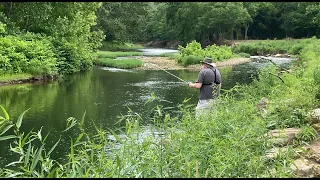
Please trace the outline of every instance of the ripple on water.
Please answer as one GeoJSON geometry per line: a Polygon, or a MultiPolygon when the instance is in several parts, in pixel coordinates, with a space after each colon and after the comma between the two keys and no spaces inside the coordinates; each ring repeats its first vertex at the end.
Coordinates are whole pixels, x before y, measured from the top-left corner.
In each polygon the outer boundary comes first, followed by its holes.
{"type": "Polygon", "coordinates": [[[101,69],[113,72],[132,72],[134,71],[130,70],[115,68],[108,67],[104,67],[101,69]]]}
{"type": "Polygon", "coordinates": [[[147,87],[147,86],[156,88],[160,87],[160,88],[164,89],[180,86],[186,83],[182,82],[176,82],[160,81],[144,81],[146,82],[132,83],[133,84],[129,83],[128,82],[127,86],[132,86],[147,87]]]}

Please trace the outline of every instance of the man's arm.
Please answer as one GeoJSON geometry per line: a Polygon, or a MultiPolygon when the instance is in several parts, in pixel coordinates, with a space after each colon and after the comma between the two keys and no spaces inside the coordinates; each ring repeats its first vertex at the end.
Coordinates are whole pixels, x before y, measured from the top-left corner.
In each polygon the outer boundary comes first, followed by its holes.
{"type": "Polygon", "coordinates": [[[195,83],[191,83],[190,81],[189,86],[191,88],[195,88],[200,89],[202,86],[203,81],[204,77],[204,71],[202,70],[201,69],[198,75],[197,81],[195,83]]]}
{"type": "Polygon", "coordinates": [[[200,89],[202,85],[202,83],[198,82],[196,83],[189,83],[189,87],[191,88],[195,88],[200,89]]]}

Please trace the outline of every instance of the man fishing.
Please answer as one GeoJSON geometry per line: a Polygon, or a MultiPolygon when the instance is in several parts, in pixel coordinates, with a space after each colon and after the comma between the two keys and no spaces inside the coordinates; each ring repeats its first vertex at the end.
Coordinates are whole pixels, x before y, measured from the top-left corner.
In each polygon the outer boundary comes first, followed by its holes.
{"type": "Polygon", "coordinates": [[[199,117],[202,112],[209,112],[209,111],[213,106],[213,99],[220,95],[219,94],[221,87],[221,75],[218,69],[214,68],[217,66],[212,62],[212,58],[210,58],[206,57],[202,62],[202,67],[198,75],[198,80],[194,83],[189,82],[188,84],[190,88],[195,88],[200,89],[199,92],[199,98],[198,103],[196,109],[196,117],[199,117]],[[214,90],[213,86],[214,84],[218,85],[218,88],[217,93],[213,94],[213,90],[214,90]]]}

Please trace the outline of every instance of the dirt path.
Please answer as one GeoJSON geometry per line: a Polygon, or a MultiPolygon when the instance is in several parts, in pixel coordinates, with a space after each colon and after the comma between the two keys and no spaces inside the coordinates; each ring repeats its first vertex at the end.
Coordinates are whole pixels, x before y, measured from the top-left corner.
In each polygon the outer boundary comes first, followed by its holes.
{"type": "MultiPolygon", "coordinates": [[[[177,63],[176,60],[170,59],[167,57],[144,57],[140,59],[144,62],[144,66],[136,68],[142,70],[159,70],[161,67],[161,69],[172,70],[186,69],[193,70],[198,70],[201,68],[201,64],[195,65],[191,65],[184,67],[184,66],[177,63]]],[[[251,61],[250,60],[249,58],[233,58],[223,62],[218,62],[216,63],[217,67],[229,66],[237,64],[241,64],[247,62],[251,61]]]]}

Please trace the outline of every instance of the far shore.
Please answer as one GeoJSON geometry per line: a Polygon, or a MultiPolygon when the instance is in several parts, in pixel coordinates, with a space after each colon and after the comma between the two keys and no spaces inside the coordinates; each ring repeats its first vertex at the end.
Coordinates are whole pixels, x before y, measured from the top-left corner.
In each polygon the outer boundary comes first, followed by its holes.
{"type": "MultiPolygon", "coordinates": [[[[144,56],[142,59],[143,63],[144,61],[144,66],[142,66],[135,69],[140,70],[158,70],[162,69],[169,70],[178,70],[182,69],[193,70],[198,70],[202,67],[201,66],[200,64],[196,65],[190,65],[185,67],[182,65],[177,63],[176,60],[170,59],[167,57],[150,57],[144,56]]],[[[39,77],[31,77],[29,78],[19,79],[15,79],[3,82],[0,82],[0,86],[18,84],[33,83],[48,80],[47,78],[39,77]]],[[[232,58],[228,60],[221,62],[216,62],[217,67],[231,66],[233,65],[245,63],[250,61],[250,58],[232,58]]]]}
{"type": "MultiPolygon", "coordinates": [[[[144,62],[144,66],[142,66],[135,69],[142,70],[160,70],[161,67],[161,69],[170,70],[178,70],[183,69],[194,70],[198,70],[201,68],[201,64],[200,63],[196,65],[189,65],[185,67],[183,65],[179,64],[174,60],[170,59],[167,57],[143,57],[142,60],[144,62]]],[[[250,58],[232,58],[222,62],[217,62],[215,63],[219,69],[219,67],[230,66],[245,63],[251,61],[250,58]]]]}

